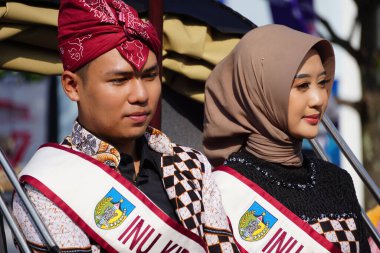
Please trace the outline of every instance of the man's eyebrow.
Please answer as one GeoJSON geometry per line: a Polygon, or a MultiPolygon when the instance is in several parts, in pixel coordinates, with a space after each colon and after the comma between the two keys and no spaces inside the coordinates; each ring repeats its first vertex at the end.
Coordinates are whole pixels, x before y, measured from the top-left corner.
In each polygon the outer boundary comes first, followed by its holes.
{"type": "MultiPolygon", "coordinates": [[[[105,73],[106,76],[131,76],[138,72],[136,72],[132,70],[128,71],[120,70],[111,70],[105,73]]],[[[156,64],[146,69],[142,70],[142,72],[139,72],[142,74],[154,71],[157,69],[158,69],[158,64],[156,64]]]]}
{"type": "Polygon", "coordinates": [[[105,73],[106,76],[124,76],[133,75],[134,73],[134,71],[128,71],[116,70],[112,70],[105,73]]]}
{"type": "Polygon", "coordinates": [[[148,68],[143,70],[142,73],[150,72],[154,71],[158,69],[158,64],[156,64],[148,68]]]}
{"type": "MultiPolygon", "coordinates": [[[[295,79],[298,79],[310,77],[310,75],[308,74],[299,74],[295,76],[295,79]]],[[[327,75],[326,72],[327,71],[325,71],[321,72],[319,75],[318,73],[318,77],[322,76],[323,75],[327,75]]]]}

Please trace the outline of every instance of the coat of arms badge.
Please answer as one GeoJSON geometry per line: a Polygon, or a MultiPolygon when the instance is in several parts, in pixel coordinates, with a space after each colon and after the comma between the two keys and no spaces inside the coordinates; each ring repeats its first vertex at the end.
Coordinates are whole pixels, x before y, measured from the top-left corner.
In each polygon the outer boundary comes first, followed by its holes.
{"type": "Polygon", "coordinates": [[[270,230],[277,221],[277,218],[272,215],[271,213],[266,210],[258,203],[255,201],[241,217],[239,221],[238,227],[239,229],[239,233],[242,239],[249,242],[257,241],[263,238],[270,230]]]}
{"type": "Polygon", "coordinates": [[[123,223],[131,212],[135,209],[135,206],[123,196],[115,189],[111,187],[111,189],[98,203],[95,208],[94,214],[95,222],[98,227],[102,229],[108,230],[113,229],[117,227],[123,223]]]}

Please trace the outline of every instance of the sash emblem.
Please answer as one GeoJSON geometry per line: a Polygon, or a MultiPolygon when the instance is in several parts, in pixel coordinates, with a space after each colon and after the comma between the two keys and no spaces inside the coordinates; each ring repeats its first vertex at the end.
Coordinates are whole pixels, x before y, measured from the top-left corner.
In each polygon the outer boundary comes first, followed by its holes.
{"type": "Polygon", "coordinates": [[[265,209],[259,204],[255,201],[249,208],[241,217],[238,225],[239,233],[242,239],[249,242],[257,241],[262,239],[269,231],[277,221],[278,219],[265,209]]]}
{"type": "Polygon", "coordinates": [[[110,191],[99,201],[95,208],[94,215],[95,222],[98,227],[105,230],[110,230],[115,228],[122,224],[129,215],[135,208],[135,206],[118,192],[117,190],[112,187],[110,191]]]}

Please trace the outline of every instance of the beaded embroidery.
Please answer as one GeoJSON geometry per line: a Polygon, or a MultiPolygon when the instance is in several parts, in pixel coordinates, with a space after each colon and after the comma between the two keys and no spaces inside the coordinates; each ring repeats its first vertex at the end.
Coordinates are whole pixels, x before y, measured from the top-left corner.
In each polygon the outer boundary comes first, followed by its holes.
{"type": "Polygon", "coordinates": [[[300,218],[305,221],[309,223],[314,223],[318,221],[319,220],[326,218],[337,220],[344,219],[353,218],[357,219],[357,215],[354,213],[351,212],[347,213],[338,214],[338,213],[321,214],[317,217],[312,217],[314,218],[309,217],[306,215],[301,215],[300,218]]]}
{"type": "Polygon", "coordinates": [[[254,168],[263,175],[271,182],[277,184],[278,186],[282,186],[287,188],[303,190],[313,188],[316,183],[316,168],[314,163],[312,161],[309,165],[311,170],[310,182],[309,182],[305,184],[295,183],[297,184],[286,182],[281,179],[279,179],[272,175],[266,170],[258,166],[256,166],[248,160],[243,158],[238,158],[232,155],[224,162],[224,166],[225,165],[229,162],[237,162],[242,164],[246,166],[252,167],[254,168]]]}

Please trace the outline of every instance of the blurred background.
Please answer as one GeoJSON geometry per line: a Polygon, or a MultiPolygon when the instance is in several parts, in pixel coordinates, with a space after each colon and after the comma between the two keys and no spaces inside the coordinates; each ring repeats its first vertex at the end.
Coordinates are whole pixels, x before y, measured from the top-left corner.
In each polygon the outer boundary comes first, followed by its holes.
{"type": "MultiPolygon", "coordinates": [[[[163,33],[163,93],[159,113],[154,124],[165,132],[175,142],[202,150],[203,94],[204,83],[213,67],[228,54],[244,34],[255,27],[273,23],[284,24],[301,31],[324,37],[333,42],[337,60],[335,83],[328,111],[328,115],[353,152],[362,163],[378,186],[380,181],[380,0],[262,0],[186,1],[166,0],[164,4],[163,33]]],[[[61,89],[59,73],[62,69],[58,57],[56,35],[57,0],[44,0],[14,1],[2,0],[0,4],[0,147],[4,151],[16,172],[20,171],[40,145],[47,142],[59,142],[70,133],[72,124],[76,116],[76,105],[68,100],[61,89]]],[[[350,172],[353,177],[358,199],[362,206],[367,211],[374,224],[378,224],[380,216],[376,201],[368,191],[356,173],[351,167],[327,132],[322,126],[318,138],[330,160],[350,172]]],[[[0,187],[4,197],[9,202],[13,188],[0,169],[0,187]]],[[[148,1],[127,1],[143,15],[148,16],[148,1]]],[[[304,149],[311,149],[310,145],[305,141],[304,149]]]]}

